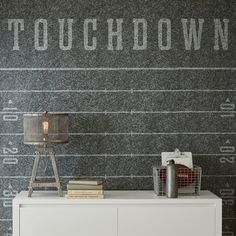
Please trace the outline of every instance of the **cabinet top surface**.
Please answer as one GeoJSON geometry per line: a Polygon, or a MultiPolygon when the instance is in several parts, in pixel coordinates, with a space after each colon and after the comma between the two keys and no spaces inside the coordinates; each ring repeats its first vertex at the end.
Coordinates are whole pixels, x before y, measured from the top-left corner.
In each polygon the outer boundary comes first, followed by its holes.
{"type": "Polygon", "coordinates": [[[45,203],[58,204],[126,204],[124,203],[133,204],[131,203],[138,204],[144,204],[167,203],[212,203],[221,199],[209,191],[201,191],[200,196],[180,196],[176,199],[169,199],[164,196],[158,196],[152,191],[104,191],[105,197],[104,199],[67,199],[64,197],[59,197],[56,191],[34,191],[31,198],[27,197],[28,193],[27,191],[21,191],[14,199],[14,203],[25,204],[41,204],[45,203]]]}

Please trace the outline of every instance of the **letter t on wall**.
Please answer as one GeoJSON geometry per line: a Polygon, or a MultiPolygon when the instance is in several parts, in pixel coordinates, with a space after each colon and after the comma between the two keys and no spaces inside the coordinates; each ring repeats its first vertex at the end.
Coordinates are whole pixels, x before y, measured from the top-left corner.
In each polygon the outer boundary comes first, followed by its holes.
{"type": "Polygon", "coordinates": [[[19,31],[24,31],[24,19],[8,19],[8,30],[10,31],[14,30],[14,43],[13,50],[19,50],[19,31]]]}

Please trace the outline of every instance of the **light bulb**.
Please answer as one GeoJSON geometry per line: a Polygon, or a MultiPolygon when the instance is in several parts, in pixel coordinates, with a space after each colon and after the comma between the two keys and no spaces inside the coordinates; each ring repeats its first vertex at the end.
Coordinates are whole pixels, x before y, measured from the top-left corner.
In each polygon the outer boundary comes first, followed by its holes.
{"type": "Polygon", "coordinates": [[[48,134],[49,124],[49,122],[47,121],[43,121],[42,124],[43,128],[43,132],[44,134],[48,134]]]}

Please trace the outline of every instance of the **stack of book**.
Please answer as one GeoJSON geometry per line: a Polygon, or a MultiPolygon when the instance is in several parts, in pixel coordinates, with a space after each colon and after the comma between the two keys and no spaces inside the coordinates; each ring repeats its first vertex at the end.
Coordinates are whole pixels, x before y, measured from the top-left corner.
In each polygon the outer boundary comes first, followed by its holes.
{"type": "Polygon", "coordinates": [[[67,194],[64,196],[68,199],[97,199],[104,198],[103,184],[102,181],[92,180],[71,180],[67,185],[67,194]]]}

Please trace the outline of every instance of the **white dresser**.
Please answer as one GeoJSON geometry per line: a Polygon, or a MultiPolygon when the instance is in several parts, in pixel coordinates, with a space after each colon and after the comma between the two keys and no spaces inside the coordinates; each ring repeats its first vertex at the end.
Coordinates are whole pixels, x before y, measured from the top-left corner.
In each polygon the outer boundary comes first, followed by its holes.
{"type": "Polygon", "coordinates": [[[165,197],[157,197],[153,191],[105,191],[105,199],[85,199],[73,200],[58,197],[56,192],[34,192],[32,198],[27,198],[27,192],[21,192],[13,201],[13,228],[14,236],[174,236],[222,236],[222,200],[208,191],[202,191],[200,197],[180,197],[177,199],[168,199],[165,197]]]}

